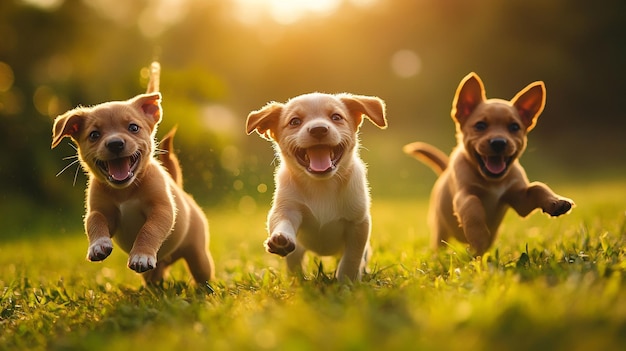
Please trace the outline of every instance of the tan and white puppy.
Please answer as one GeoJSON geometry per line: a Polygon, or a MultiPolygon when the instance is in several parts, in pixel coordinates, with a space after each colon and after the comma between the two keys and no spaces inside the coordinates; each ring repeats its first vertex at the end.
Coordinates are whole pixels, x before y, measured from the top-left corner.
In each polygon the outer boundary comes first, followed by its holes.
{"type": "Polygon", "coordinates": [[[482,81],[476,73],[470,73],[461,81],[453,101],[452,116],[456,126],[457,145],[449,156],[433,146],[419,142],[406,145],[404,151],[431,166],[439,176],[432,191],[428,217],[432,233],[432,247],[439,247],[451,237],[469,245],[473,254],[482,255],[493,243],[507,208],[511,207],[523,218],[538,208],[552,216],[558,216],[569,212],[574,204],[571,200],[557,195],[546,185],[540,182],[529,183],[526,173],[519,160],[527,145],[527,133],[533,129],[545,105],[546,94],[544,82],[534,82],[523,89],[510,101],[499,99],[487,99],[482,81]]]}
{"type": "Polygon", "coordinates": [[[153,63],[148,93],[139,95],[127,101],[106,102],[92,107],[78,107],[59,116],[54,121],[52,141],[53,149],[65,137],[70,137],[78,147],[79,159],[89,178],[86,200],[85,228],[89,242],[87,260],[100,262],[109,256],[113,248],[112,238],[122,250],[129,253],[128,267],[142,275],[147,284],[162,280],[169,265],[181,258],[185,260],[196,282],[203,283],[214,278],[214,265],[208,249],[208,224],[204,214],[192,197],[183,191],[180,169],[171,145],[173,133],[169,134],[165,143],[166,152],[160,156],[161,160],[169,169],[165,169],[154,156],[155,150],[154,136],[162,116],[161,95],[158,91],[159,63],[153,63]]]}
{"type": "Polygon", "coordinates": [[[310,250],[321,256],[341,256],[336,273],[338,280],[359,280],[371,252],[369,245],[371,227],[370,208],[370,199],[365,166],[358,154],[359,148],[358,131],[365,116],[382,129],[387,127],[384,102],[377,97],[343,94],[310,93],[293,98],[285,103],[271,102],[259,110],[249,113],[247,120],[247,134],[257,131],[259,135],[273,142],[280,161],[275,174],[276,189],[267,224],[270,237],[264,242],[267,252],[285,256],[290,271],[301,271],[304,252],[310,250]]]}

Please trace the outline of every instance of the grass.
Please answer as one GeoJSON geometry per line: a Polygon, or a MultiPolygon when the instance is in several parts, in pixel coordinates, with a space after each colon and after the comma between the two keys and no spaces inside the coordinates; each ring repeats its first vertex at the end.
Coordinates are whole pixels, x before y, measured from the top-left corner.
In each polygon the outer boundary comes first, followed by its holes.
{"type": "Polygon", "coordinates": [[[425,199],[396,200],[374,199],[373,259],[370,273],[359,283],[345,286],[332,281],[335,260],[310,258],[306,280],[287,276],[282,259],[262,251],[266,205],[248,203],[239,209],[212,209],[207,211],[212,228],[212,252],[216,259],[218,280],[209,287],[194,287],[182,263],[175,266],[170,277],[161,288],[142,288],[140,278],[124,266],[127,257],[117,249],[104,263],[85,263],[86,240],[82,232],[58,234],[56,228],[44,233],[24,233],[23,239],[0,240],[0,350],[105,350],[130,349],[171,350],[177,349],[246,350],[364,350],[373,349],[460,350],[519,350],[540,349],[563,350],[618,350],[626,343],[626,255],[625,182],[570,187],[556,190],[575,199],[578,207],[569,215],[555,220],[537,213],[524,220],[509,213],[494,248],[481,259],[471,259],[462,247],[454,244],[440,253],[429,252],[425,216],[427,203],[425,199]]]}

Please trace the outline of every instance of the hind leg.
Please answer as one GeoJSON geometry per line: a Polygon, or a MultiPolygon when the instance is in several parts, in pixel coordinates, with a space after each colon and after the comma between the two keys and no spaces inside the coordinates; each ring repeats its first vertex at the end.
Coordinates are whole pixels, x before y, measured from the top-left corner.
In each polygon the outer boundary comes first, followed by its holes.
{"type": "Polygon", "coordinates": [[[370,273],[370,271],[367,266],[371,258],[372,254],[372,249],[370,244],[368,240],[368,242],[365,248],[360,268],[361,274],[366,274],[370,273]]]}
{"type": "Polygon", "coordinates": [[[355,223],[347,227],[344,233],[345,241],[345,249],[337,267],[336,276],[339,281],[345,282],[349,280],[353,282],[360,281],[364,269],[366,257],[370,249],[369,239],[371,228],[369,216],[360,223],[355,223]]]}
{"type": "Polygon", "coordinates": [[[434,219],[432,213],[429,220],[429,225],[431,233],[430,245],[433,250],[437,250],[445,246],[450,239],[450,234],[445,223],[445,219],[438,217],[434,219]]]}
{"type": "Polygon", "coordinates": [[[184,257],[187,264],[188,268],[194,279],[196,283],[201,284],[210,281],[214,279],[214,262],[210,253],[208,250],[206,251],[202,248],[193,248],[187,251],[184,257]]]}
{"type": "Polygon", "coordinates": [[[169,257],[167,258],[158,260],[155,268],[146,272],[142,273],[142,277],[147,285],[156,284],[162,282],[166,275],[172,263],[176,261],[178,258],[169,257]]]}

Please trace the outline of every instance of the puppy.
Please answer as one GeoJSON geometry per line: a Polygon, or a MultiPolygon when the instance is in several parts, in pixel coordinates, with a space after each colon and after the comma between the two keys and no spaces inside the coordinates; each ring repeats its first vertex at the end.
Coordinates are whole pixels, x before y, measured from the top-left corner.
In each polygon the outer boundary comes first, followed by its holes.
{"type": "Polygon", "coordinates": [[[52,148],[56,147],[64,137],[70,137],[78,147],[79,159],[89,178],[86,201],[85,228],[89,242],[87,260],[100,262],[109,256],[113,248],[112,238],[122,250],[129,253],[128,268],[142,274],[146,283],[155,283],[162,280],[168,267],[181,257],[185,260],[196,282],[203,283],[214,278],[214,264],[208,249],[208,223],[202,211],[190,195],[181,189],[182,179],[177,159],[172,150],[173,130],[166,138],[164,144],[165,152],[160,157],[161,161],[168,166],[167,171],[153,156],[155,149],[154,136],[162,115],[161,96],[158,92],[159,64],[155,62],[152,66],[148,92],[126,101],[107,102],[91,107],[78,107],[56,118],[53,125],[52,148]]]}
{"type": "Polygon", "coordinates": [[[357,134],[364,116],[382,129],[387,127],[384,102],[376,97],[342,94],[333,95],[318,93],[310,93],[293,98],[286,103],[271,102],[259,110],[249,113],[247,120],[247,134],[255,131],[261,136],[273,142],[281,161],[275,173],[276,190],[267,223],[269,236],[264,245],[268,252],[286,257],[288,267],[291,272],[302,270],[302,257],[307,249],[323,256],[341,256],[336,273],[338,280],[359,280],[371,253],[369,242],[371,228],[369,191],[366,176],[366,167],[358,155],[359,143],[357,134]]]}
{"type": "Polygon", "coordinates": [[[432,246],[437,247],[452,237],[464,243],[468,243],[473,254],[480,255],[486,252],[493,243],[499,226],[508,207],[512,207],[522,218],[539,208],[553,217],[568,213],[574,204],[571,200],[557,195],[545,184],[538,182],[529,183],[525,172],[518,160],[526,147],[528,132],[533,129],[545,104],[546,94],[544,82],[534,82],[522,90],[510,101],[498,99],[486,99],[484,86],[478,75],[471,73],[460,82],[453,102],[452,117],[456,126],[457,145],[449,156],[432,146],[417,142],[404,146],[404,151],[431,166],[436,173],[440,175],[432,191],[429,212],[429,224],[433,233],[432,246]]]}

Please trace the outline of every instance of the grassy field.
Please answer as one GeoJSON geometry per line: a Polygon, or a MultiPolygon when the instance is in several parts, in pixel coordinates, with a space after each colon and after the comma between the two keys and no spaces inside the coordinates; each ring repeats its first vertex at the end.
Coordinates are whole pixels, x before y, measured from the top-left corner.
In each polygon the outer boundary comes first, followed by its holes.
{"type": "Polygon", "coordinates": [[[470,259],[462,247],[454,246],[437,254],[427,250],[426,199],[404,200],[373,199],[373,258],[370,272],[361,283],[343,286],[331,280],[336,262],[331,259],[310,259],[307,279],[287,277],[282,259],[262,251],[266,206],[247,202],[234,209],[207,210],[212,229],[212,251],[216,260],[218,280],[208,287],[194,287],[183,265],[178,263],[162,288],[142,288],[140,277],[125,267],[126,256],[117,249],[104,263],[85,262],[86,240],[82,231],[61,234],[54,228],[19,239],[0,240],[0,350],[118,350],[131,349],[154,350],[395,350],[617,350],[626,345],[626,218],[626,182],[567,186],[555,190],[576,200],[577,206],[571,214],[554,220],[538,213],[523,220],[510,213],[506,218],[495,246],[483,259],[470,259]]]}

